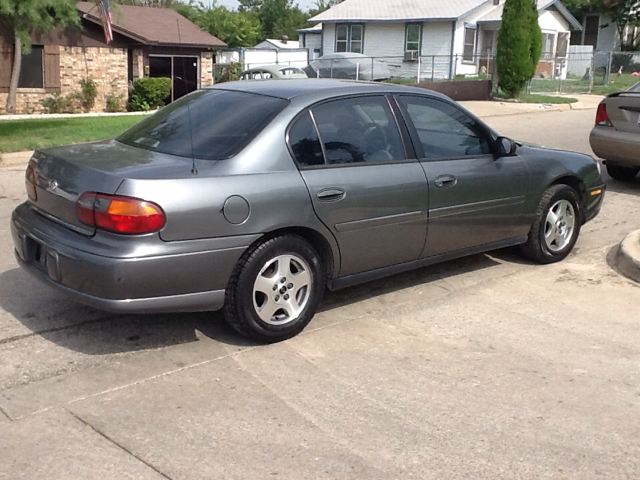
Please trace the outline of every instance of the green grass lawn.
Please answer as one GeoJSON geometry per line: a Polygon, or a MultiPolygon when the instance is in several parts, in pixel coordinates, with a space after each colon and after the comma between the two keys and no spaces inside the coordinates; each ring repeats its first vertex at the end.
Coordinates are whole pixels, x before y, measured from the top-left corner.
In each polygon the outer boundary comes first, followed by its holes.
{"type": "MultiPolygon", "coordinates": [[[[515,99],[510,100],[519,103],[525,103],[548,104],[565,104],[576,103],[578,100],[574,98],[568,97],[553,96],[533,94],[528,94],[522,93],[515,99]]],[[[498,98],[507,98],[500,94],[496,94],[495,97],[498,98]]]]}
{"type": "Polygon", "coordinates": [[[62,145],[107,139],[118,135],[147,116],[147,115],[127,116],[87,117],[56,119],[37,119],[4,121],[0,120],[0,152],[10,152],[36,149],[36,148],[62,145]]]}
{"type": "Polygon", "coordinates": [[[636,77],[630,74],[623,74],[619,76],[614,73],[610,78],[610,82],[608,85],[604,85],[604,79],[601,75],[594,78],[594,85],[592,93],[602,95],[607,95],[618,91],[625,90],[639,82],[640,82],[640,77],[636,77]]]}
{"type": "MultiPolygon", "coordinates": [[[[564,80],[534,78],[531,80],[530,91],[534,93],[559,92],[564,94],[579,93],[589,93],[590,81],[577,77],[570,77],[564,80]]],[[[601,95],[605,95],[622,90],[626,90],[640,80],[640,77],[635,77],[630,74],[623,74],[619,76],[616,73],[611,76],[609,84],[605,84],[605,79],[602,73],[596,72],[593,81],[593,88],[591,93],[601,95]]]]}

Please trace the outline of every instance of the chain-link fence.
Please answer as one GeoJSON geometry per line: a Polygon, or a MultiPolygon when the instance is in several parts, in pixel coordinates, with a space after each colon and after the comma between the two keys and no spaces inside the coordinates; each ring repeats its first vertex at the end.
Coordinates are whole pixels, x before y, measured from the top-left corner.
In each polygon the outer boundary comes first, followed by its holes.
{"type": "MultiPolygon", "coordinates": [[[[299,62],[278,61],[273,64],[303,68],[310,78],[334,78],[379,81],[383,80],[399,83],[415,83],[465,79],[492,79],[495,67],[495,58],[491,55],[419,55],[415,52],[407,52],[402,56],[369,56],[353,54],[331,54],[308,62],[306,66],[302,67],[299,62]]],[[[244,62],[214,64],[214,79],[221,81],[239,78],[242,71],[259,69],[261,65],[244,62]]]]}
{"type": "MultiPolygon", "coordinates": [[[[308,76],[314,78],[334,78],[370,81],[386,81],[403,84],[430,82],[468,80],[497,80],[495,55],[419,55],[415,52],[407,52],[402,56],[369,56],[353,54],[332,54],[304,63],[279,59],[274,63],[284,68],[288,66],[303,69],[308,76]]],[[[538,65],[536,73],[527,86],[527,92],[537,94],[563,94],[598,93],[604,94],[626,89],[640,80],[640,52],[593,52],[591,47],[572,46],[565,57],[544,55],[538,65]]],[[[260,64],[238,62],[214,65],[215,83],[239,79],[243,71],[251,68],[260,70],[260,64]]],[[[265,73],[263,77],[259,74],[250,78],[271,78],[272,73],[265,73]]]]}
{"type": "Polygon", "coordinates": [[[570,51],[566,57],[560,57],[542,58],[535,76],[528,85],[528,92],[539,94],[568,94],[591,93],[606,94],[621,90],[625,90],[640,80],[640,52],[592,52],[592,47],[572,47],[570,51]]]}

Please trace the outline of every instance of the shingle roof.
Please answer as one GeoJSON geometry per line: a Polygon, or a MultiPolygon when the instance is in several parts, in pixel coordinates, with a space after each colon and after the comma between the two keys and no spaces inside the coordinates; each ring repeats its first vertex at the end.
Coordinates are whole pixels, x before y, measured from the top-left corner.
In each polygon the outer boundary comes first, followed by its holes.
{"type": "Polygon", "coordinates": [[[397,21],[434,20],[449,20],[458,19],[491,0],[346,0],[310,19],[310,22],[370,21],[397,21]]]}
{"type": "MultiPolygon", "coordinates": [[[[219,48],[227,46],[223,41],[205,31],[172,9],[144,7],[139,6],[119,5],[112,12],[112,25],[113,31],[134,39],[144,44],[170,46],[183,46],[213,48],[219,48]]],[[[79,2],[75,5],[83,17],[93,22],[100,24],[100,18],[98,8],[94,2],[79,2]]]]}
{"type": "Polygon", "coordinates": [[[321,34],[322,32],[322,23],[319,23],[315,25],[310,27],[298,29],[295,31],[298,33],[307,33],[315,34],[313,33],[321,34]]]}
{"type": "MultiPolygon", "coordinates": [[[[583,30],[580,24],[570,13],[562,3],[557,0],[537,0],[537,7],[539,12],[547,9],[554,5],[574,29],[579,30],[583,30]]],[[[496,7],[478,20],[478,23],[501,22],[504,6],[504,2],[501,5],[496,7]]]]}

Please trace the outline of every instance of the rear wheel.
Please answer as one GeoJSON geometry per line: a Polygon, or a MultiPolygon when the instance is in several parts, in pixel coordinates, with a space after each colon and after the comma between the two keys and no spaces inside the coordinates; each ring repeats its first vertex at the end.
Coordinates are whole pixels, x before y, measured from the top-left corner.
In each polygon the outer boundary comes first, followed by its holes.
{"type": "Polygon", "coordinates": [[[616,165],[612,165],[607,162],[606,167],[608,174],[614,179],[622,181],[629,181],[635,178],[638,173],[640,169],[639,167],[625,167],[616,165]]]}
{"type": "Polygon", "coordinates": [[[553,263],[563,260],[571,252],[578,238],[581,226],[580,202],[577,192],[567,185],[555,185],[545,190],[537,210],[535,219],[530,230],[527,242],[521,246],[524,255],[533,260],[545,264],[553,263]]]}
{"type": "Polygon", "coordinates": [[[321,300],[324,289],[324,277],[319,255],[311,245],[301,237],[293,235],[284,235],[269,239],[246,252],[237,264],[226,292],[224,314],[228,323],[241,334],[262,342],[270,343],[284,340],[294,336],[304,329],[313,317],[321,300]]]}

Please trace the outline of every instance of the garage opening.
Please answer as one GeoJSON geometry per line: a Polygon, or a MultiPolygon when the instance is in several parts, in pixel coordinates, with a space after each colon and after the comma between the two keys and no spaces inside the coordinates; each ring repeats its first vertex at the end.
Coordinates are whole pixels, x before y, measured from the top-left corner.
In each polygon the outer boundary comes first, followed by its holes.
{"type": "Polygon", "coordinates": [[[171,78],[172,82],[172,88],[169,96],[164,102],[169,103],[197,89],[198,87],[199,58],[195,56],[149,55],[149,77],[162,77],[171,78]]]}

